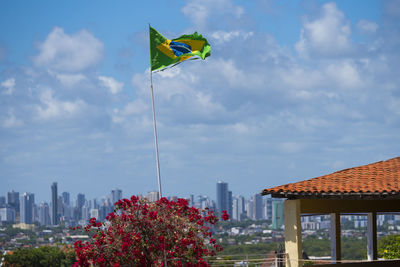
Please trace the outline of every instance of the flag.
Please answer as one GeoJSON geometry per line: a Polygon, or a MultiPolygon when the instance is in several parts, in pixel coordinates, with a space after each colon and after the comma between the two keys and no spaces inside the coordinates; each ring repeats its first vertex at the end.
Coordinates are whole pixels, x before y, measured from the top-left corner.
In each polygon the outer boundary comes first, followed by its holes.
{"type": "Polygon", "coordinates": [[[196,59],[200,58],[204,60],[206,57],[210,56],[211,47],[207,40],[200,34],[200,35],[196,32],[190,35],[183,35],[177,38],[170,40],[164,37],[149,25],[150,47],[151,71],[161,70],[169,66],[173,66],[182,62],[188,59],[196,59]]]}

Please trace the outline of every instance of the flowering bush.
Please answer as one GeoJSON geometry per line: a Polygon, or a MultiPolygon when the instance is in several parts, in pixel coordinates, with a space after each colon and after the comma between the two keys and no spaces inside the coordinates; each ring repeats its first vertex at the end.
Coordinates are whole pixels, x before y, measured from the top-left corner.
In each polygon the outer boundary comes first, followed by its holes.
{"type": "MultiPolygon", "coordinates": [[[[184,199],[179,199],[175,202],[162,198],[156,202],[152,202],[132,196],[131,199],[124,199],[115,203],[116,210],[108,215],[104,223],[97,222],[95,218],[91,218],[85,230],[94,232],[92,240],[85,242],[78,241],[74,244],[78,260],[73,266],[166,266],[209,266],[203,256],[213,256],[222,249],[211,236],[210,227],[219,220],[210,210],[201,210],[188,206],[188,201],[184,199]]],[[[223,211],[223,219],[229,219],[229,215],[223,211]]]]}

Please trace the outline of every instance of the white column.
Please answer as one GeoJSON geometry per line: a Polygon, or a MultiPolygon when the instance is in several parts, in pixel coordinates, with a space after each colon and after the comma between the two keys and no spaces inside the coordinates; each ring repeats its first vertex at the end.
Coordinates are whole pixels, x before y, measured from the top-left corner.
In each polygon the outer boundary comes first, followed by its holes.
{"type": "Polygon", "coordinates": [[[367,214],[367,254],[368,260],[377,260],[377,223],[376,212],[372,212],[367,214]]]}
{"type": "Polygon", "coordinates": [[[286,200],[284,204],[284,212],[285,234],[285,248],[287,256],[286,259],[286,267],[298,267],[303,265],[298,261],[302,259],[302,242],[301,225],[300,200],[286,200]]]}
{"type": "Polygon", "coordinates": [[[340,213],[331,213],[330,216],[331,221],[330,222],[330,229],[331,249],[331,258],[334,263],[341,260],[341,236],[340,217],[340,213]]]}

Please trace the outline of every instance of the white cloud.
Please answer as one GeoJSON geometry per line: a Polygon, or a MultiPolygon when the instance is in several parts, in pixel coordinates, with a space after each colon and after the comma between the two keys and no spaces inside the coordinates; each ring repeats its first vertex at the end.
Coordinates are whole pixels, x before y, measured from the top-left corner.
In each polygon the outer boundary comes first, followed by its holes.
{"type": "Polygon", "coordinates": [[[344,13],[338,9],[335,3],[327,3],[322,6],[322,13],[320,18],[312,21],[307,20],[303,23],[303,27],[301,31],[300,40],[296,43],[295,47],[299,54],[303,56],[307,56],[311,53],[321,54],[326,56],[342,54],[350,51],[352,47],[350,39],[351,32],[350,21],[346,20],[344,13]]]}
{"type": "Polygon", "coordinates": [[[244,40],[246,40],[254,35],[254,33],[252,32],[247,32],[241,31],[235,30],[237,31],[228,31],[230,32],[224,31],[216,31],[212,33],[210,35],[213,40],[214,43],[223,44],[221,43],[229,42],[236,38],[240,38],[244,40]]]}
{"type": "Polygon", "coordinates": [[[363,19],[357,23],[357,27],[361,33],[370,34],[372,34],[376,32],[378,28],[378,24],[372,21],[367,20],[363,19]]]}
{"type": "Polygon", "coordinates": [[[82,30],[74,34],[69,35],[65,33],[63,29],[59,27],[55,27],[48,35],[44,42],[43,42],[38,45],[39,53],[33,60],[36,65],[46,67],[60,71],[75,72],[84,70],[98,63],[103,54],[103,45],[101,41],[96,38],[90,33],[85,30],[82,30]]]}
{"type": "Polygon", "coordinates": [[[15,78],[10,78],[6,80],[1,83],[1,86],[5,88],[7,90],[3,91],[3,94],[10,95],[14,92],[15,88],[15,78]]]}
{"type": "Polygon", "coordinates": [[[326,68],[327,73],[333,80],[337,84],[342,88],[346,88],[348,89],[361,87],[364,83],[361,78],[359,71],[356,65],[350,61],[346,60],[341,62],[329,64],[326,68]]]}
{"type": "Polygon", "coordinates": [[[124,83],[116,81],[115,79],[111,77],[99,76],[98,77],[98,78],[103,86],[109,89],[109,90],[112,94],[116,94],[123,90],[122,89],[124,85],[124,83]]]}
{"type": "Polygon", "coordinates": [[[82,74],[78,73],[79,74],[69,74],[55,73],[56,78],[64,85],[68,87],[72,87],[79,83],[80,82],[86,79],[86,76],[82,74]]]}
{"type": "Polygon", "coordinates": [[[23,121],[16,118],[14,114],[13,110],[10,109],[8,112],[8,116],[7,118],[3,120],[3,122],[2,126],[5,128],[11,128],[18,127],[23,125],[23,121]]]}
{"type": "Polygon", "coordinates": [[[73,102],[69,101],[62,101],[58,100],[53,97],[53,93],[51,89],[46,89],[41,92],[40,97],[41,105],[37,105],[35,108],[37,113],[37,117],[42,120],[45,120],[57,118],[64,118],[78,113],[84,109],[86,105],[83,101],[79,99],[73,102]]]}
{"type": "Polygon", "coordinates": [[[148,105],[145,103],[144,103],[142,99],[137,99],[136,101],[130,102],[125,106],[121,112],[124,115],[141,114],[146,111],[148,110],[148,105]]]}
{"type": "Polygon", "coordinates": [[[219,18],[223,15],[227,15],[234,18],[238,19],[242,17],[244,13],[244,9],[241,7],[236,5],[230,0],[202,0],[204,1],[190,0],[182,9],[183,14],[187,16],[193,23],[196,27],[202,30],[208,26],[210,18],[214,16],[219,18]]]}

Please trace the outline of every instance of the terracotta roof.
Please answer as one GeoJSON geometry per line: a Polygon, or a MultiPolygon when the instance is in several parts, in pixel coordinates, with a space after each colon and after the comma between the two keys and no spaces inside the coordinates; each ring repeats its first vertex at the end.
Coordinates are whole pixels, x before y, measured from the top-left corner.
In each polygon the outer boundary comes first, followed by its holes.
{"type": "Polygon", "coordinates": [[[400,198],[400,157],[396,157],[391,159],[357,167],[349,168],[326,175],[295,183],[288,184],[262,190],[262,194],[266,195],[270,194],[274,197],[291,198],[371,198],[400,198]]]}

